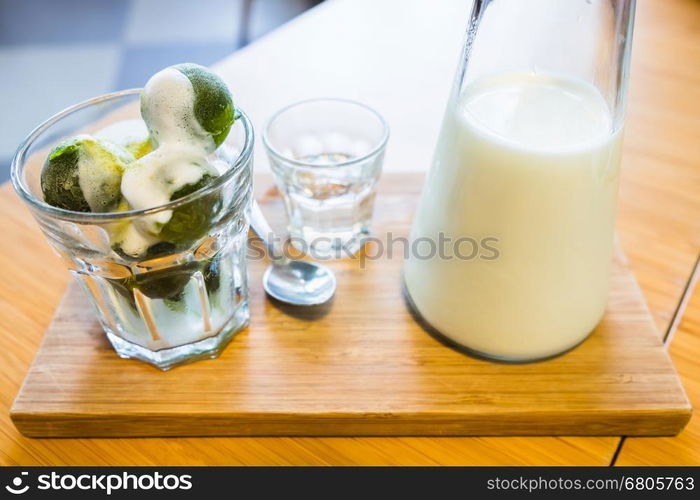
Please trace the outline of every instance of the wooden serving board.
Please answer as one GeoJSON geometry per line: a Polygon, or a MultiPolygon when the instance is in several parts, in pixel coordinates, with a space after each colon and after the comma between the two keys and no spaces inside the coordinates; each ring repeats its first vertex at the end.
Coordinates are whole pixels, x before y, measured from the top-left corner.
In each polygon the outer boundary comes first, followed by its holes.
{"type": "MultiPolygon", "coordinates": [[[[318,309],[285,309],[265,298],[261,284],[264,261],[250,264],[251,326],[237,335],[219,359],[194,363],[163,372],[138,361],[119,359],[112,350],[79,288],[70,285],[10,412],[20,432],[34,437],[258,435],[671,435],[681,431],[692,410],[631,272],[620,251],[616,252],[608,312],[597,330],[581,346],[558,358],[531,364],[503,364],[476,359],[450,349],[425,332],[406,309],[400,288],[401,258],[359,261],[351,260],[330,263],[338,278],[338,291],[332,305],[318,309]]],[[[377,201],[374,231],[379,236],[391,231],[395,237],[407,234],[420,187],[420,178],[394,175],[384,178],[377,201]]],[[[263,210],[280,227],[283,211],[273,190],[260,199],[263,210]]]]}

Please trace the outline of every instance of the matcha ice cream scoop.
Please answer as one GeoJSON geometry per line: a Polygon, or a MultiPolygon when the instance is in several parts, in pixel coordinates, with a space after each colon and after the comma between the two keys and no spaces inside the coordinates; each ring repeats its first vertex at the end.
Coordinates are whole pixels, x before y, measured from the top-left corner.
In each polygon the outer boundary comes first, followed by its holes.
{"type": "Polygon", "coordinates": [[[108,212],[116,208],[121,198],[121,181],[124,170],[134,161],[134,157],[125,149],[115,144],[87,135],[79,135],[60,143],[50,152],[42,170],[40,181],[45,201],[53,206],[69,210],[83,212],[108,212]]]}
{"type": "Polygon", "coordinates": [[[225,140],[234,121],[234,108],[231,95],[225,83],[217,76],[204,67],[189,62],[169,67],[153,75],[144,88],[141,97],[141,112],[153,139],[157,145],[175,141],[186,141],[192,143],[199,143],[206,152],[212,152],[225,140]]]}

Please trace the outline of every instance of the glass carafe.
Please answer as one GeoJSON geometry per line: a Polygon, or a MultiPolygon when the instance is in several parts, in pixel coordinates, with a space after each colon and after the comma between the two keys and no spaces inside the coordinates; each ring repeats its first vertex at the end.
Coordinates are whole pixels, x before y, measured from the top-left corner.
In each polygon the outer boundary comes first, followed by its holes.
{"type": "Polygon", "coordinates": [[[428,327],[454,345],[483,356],[510,361],[529,361],[555,356],[579,344],[594,330],[606,308],[612,254],[625,100],[635,0],[475,0],[461,58],[432,163],[411,230],[411,252],[403,271],[404,288],[409,304],[428,327]]]}

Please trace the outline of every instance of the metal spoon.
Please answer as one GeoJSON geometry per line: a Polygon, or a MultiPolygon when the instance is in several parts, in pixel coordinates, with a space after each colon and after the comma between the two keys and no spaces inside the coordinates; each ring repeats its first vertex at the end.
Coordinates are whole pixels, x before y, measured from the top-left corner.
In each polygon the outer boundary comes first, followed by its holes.
{"type": "Polygon", "coordinates": [[[267,294],[276,299],[287,304],[304,306],[319,305],[328,301],[334,294],[336,287],[336,278],[332,271],[325,266],[315,263],[290,259],[284,255],[268,223],[254,199],[251,210],[251,226],[264,243],[271,260],[272,265],[268,267],[263,276],[263,285],[267,294]]]}

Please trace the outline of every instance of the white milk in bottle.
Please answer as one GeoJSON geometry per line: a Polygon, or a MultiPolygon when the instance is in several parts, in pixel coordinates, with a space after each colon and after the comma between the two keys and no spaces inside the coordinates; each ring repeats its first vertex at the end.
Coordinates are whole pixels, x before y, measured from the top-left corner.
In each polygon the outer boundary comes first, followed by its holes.
{"type": "Polygon", "coordinates": [[[414,249],[404,267],[404,283],[412,304],[425,321],[454,342],[488,356],[516,360],[530,360],[555,355],[581,342],[600,321],[606,306],[613,242],[614,220],[619,171],[621,130],[614,130],[610,108],[596,87],[580,79],[545,73],[512,73],[482,78],[466,86],[446,111],[441,135],[411,233],[414,249]],[[431,254],[426,238],[438,243],[441,234],[452,241],[446,244],[446,255],[431,254]],[[454,245],[460,237],[486,242],[475,257],[470,245],[454,245]]]}

